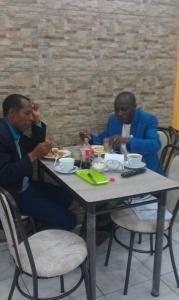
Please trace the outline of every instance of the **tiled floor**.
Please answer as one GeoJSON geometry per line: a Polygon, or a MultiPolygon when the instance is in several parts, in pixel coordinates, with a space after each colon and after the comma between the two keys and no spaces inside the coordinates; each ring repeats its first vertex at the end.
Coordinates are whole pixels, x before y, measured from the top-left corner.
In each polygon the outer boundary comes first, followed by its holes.
{"type": "MultiPolygon", "coordinates": [[[[125,275],[127,258],[127,250],[123,248],[114,242],[112,249],[109,265],[108,267],[104,267],[104,260],[107,246],[107,242],[98,247],[97,248],[97,299],[102,300],[144,300],[153,299],[150,293],[151,292],[152,278],[153,257],[147,254],[134,253],[132,263],[129,289],[127,297],[123,295],[123,287],[125,275]]],[[[171,265],[168,249],[163,251],[162,272],[161,281],[160,296],[156,299],[171,300],[179,300],[179,289],[177,289],[171,265]]],[[[0,243],[0,300],[6,300],[11,283],[14,267],[9,255],[6,244],[0,243]]],[[[40,296],[50,296],[55,294],[59,288],[59,282],[56,278],[52,280],[42,280],[40,288],[40,296]]],[[[174,251],[177,265],[179,270],[179,225],[174,227],[173,241],[174,251]]],[[[70,296],[66,297],[67,300],[86,300],[86,299],[83,283],[79,289],[70,296]]],[[[78,276],[78,272],[70,275],[65,280],[65,284],[67,285],[73,281],[78,276]]],[[[16,290],[12,300],[21,300],[26,298],[21,296],[17,290],[16,290]]],[[[30,279],[24,277],[25,284],[30,290],[30,279]]],[[[128,238],[127,234],[122,231],[121,230],[120,235],[124,240],[128,238]]],[[[148,238],[145,238],[142,243],[142,247],[148,246],[148,238]]]]}

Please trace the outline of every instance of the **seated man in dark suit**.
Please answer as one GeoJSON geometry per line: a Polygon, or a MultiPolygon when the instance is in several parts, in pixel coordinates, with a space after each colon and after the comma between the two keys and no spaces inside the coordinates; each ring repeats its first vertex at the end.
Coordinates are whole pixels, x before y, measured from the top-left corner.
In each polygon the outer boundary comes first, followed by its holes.
{"type": "Polygon", "coordinates": [[[46,130],[46,126],[40,119],[40,113],[37,105],[31,102],[27,97],[18,94],[14,94],[7,97],[2,104],[4,118],[0,119],[0,186],[6,189],[12,194],[16,201],[22,214],[32,217],[40,222],[44,228],[58,228],[72,230],[76,224],[76,219],[72,212],[68,210],[71,200],[66,191],[65,192],[60,188],[44,182],[35,182],[31,181],[33,171],[33,167],[32,163],[39,158],[46,155],[50,151],[52,146],[50,142],[45,141],[46,130]],[[24,133],[29,128],[33,129],[31,138],[27,137],[24,133]]]}

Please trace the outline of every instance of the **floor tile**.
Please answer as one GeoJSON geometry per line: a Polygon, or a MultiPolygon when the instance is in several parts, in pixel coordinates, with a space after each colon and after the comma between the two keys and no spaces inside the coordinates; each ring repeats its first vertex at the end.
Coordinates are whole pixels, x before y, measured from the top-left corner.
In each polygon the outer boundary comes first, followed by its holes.
{"type": "MultiPolygon", "coordinates": [[[[7,300],[7,297],[11,286],[12,280],[12,278],[8,278],[10,279],[5,279],[7,280],[0,281],[0,299],[3,300],[7,300]]],[[[13,296],[13,299],[11,300],[23,300],[25,299],[17,290],[16,288],[13,296]]]]}
{"type": "Polygon", "coordinates": [[[10,277],[12,277],[12,276],[14,269],[14,265],[11,258],[8,250],[6,249],[8,248],[5,248],[0,250],[0,281],[4,280],[10,277]]]}
{"type": "MultiPolygon", "coordinates": [[[[174,275],[174,274],[175,273],[171,272],[163,275],[162,276],[161,278],[164,283],[177,294],[179,295],[179,288],[177,288],[176,281],[174,275]]],[[[179,274],[179,269],[178,271],[178,276],[179,274]]]]}
{"type": "MultiPolygon", "coordinates": [[[[142,300],[150,300],[155,299],[151,295],[151,286],[150,282],[146,282],[133,286],[131,286],[128,292],[127,296],[123,295],[123,291],[120,290],[114,293],[109,294],[105,297],[107,297],[107,300],[142,300]]],[[[169,289],[165,284],[161,283],[160,296],[156,298],[158,300],[178,300],[178,295],[169,289]]]]}
{"type": "MultiPolygon", "coordinates": [[[[126,271],[128,253],[125,249],[118,245],[118,247],[112,249],[109,263],[108,267],[104,267],[104,257],[105,259],[104,253],[99,255],[98,254],[97,263],[97,285],[101,291],[105,294],[106,294],[119,289],[123,289],[126,271]]],[[[129,285],[138,283],[144,281],[148,279],[151,281],[152,276],[152,272],[145,267],[141,262],[134,257],[133,261],[132,262],[130,280],[129,285]]]]}
{"type": "MultiPolygon", "coordinates": [[[[162,263],[161,274],[163,274],[168,273],[173,271],[173,270],[169,253],[169,249],[168,248],[164,250],[163,249],[162,258],[162,263]]],[[[134,256],[142,262],[146,267],[152,271],[153,267],[154,256],[149,255],[151,254],[147,254],[137,253],[135,251],[134,256]]],[[[179,254],[178,256],[179,250],[179,243],[176,243],[174,240],[173,243],[173,250],[176,264],[178,269],[179,269],[179,254]]]]}
{"type": "Polygon", "coordinates": [[[179,243],[179,232],[177,231],[178,232],[173,232],[172,237],[172,239],[178,243],[179,243]]]}
{"type": "Polygon", "coordinates": [[[179,221],[177,222],[175,222],[173,226],[173,232],[179,232],[179,221]]]}

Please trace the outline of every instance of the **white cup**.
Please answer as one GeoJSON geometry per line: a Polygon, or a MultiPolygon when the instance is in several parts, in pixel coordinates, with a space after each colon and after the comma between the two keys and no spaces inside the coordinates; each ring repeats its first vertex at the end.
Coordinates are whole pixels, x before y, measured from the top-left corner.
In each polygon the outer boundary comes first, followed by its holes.
{"type": "Polygon", "coordinates": [[[56,161],[55,166],[55,170],[59,171],[60,172],[68,173],[69,172],[73,169],[75,160],[73,159],[75,158],[69,157],[63,157],[65,158],[61,158],[56,161]]]}
{"type": "Polygon", "coordinates": [[[127,158],[129,166],[134,167],[138,165],[142,160],[142,155],[137,153],[129,153],[131,154],[127,154],[127,158]]]}

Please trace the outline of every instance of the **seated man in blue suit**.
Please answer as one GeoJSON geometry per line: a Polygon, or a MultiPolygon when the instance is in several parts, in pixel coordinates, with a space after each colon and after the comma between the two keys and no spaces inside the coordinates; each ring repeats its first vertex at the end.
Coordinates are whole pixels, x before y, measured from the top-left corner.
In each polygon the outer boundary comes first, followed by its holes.
{"type": "Polygon", "coordinates": [[[115,100],[114,105],[114,112],[109,117],[106,129],[99,135],[92,134],[88,132],[84,131],[80,132],[81,138],[88,137],[90,141],[94,144],[102,144],[105,137],[106,138],[110,138],[111,143],[120,146],[120,152],[125,154],[130,153],[138,153],[143,156],[143,160],[146,164],[148,168],[152,170],[157,171],[159,163],[157,153],[161,146],[157,132],[157,126],[158,126],[156,117],[136,107],[136,101],[135,97],[132,93],[128,92],[123,92],[118,94],[115,100]]]}
{"type": "Polygon", "coordinates": [[[5,99],[2,106],[4,118],[0,119],[0,186],[9,191],[14,197],[19,207],[22,214],[32,217],[40,222],[44,228],[58,228],[70,230],[74,228],[76,224],[76,217],[68,210],[71,200],[66,191],[65,192],[61,189],[48,183],[31,181],[33,170],[33,162],[39,158],[46,155],[50,150],[52,146],[50,142],[46,141],[45,142],[46,126],[40,119],[40,113],[37,105],[31,102],[27,97],[17,94],[12,94],[5,99]],[[31,138],[27,137],[24,133],[26,130],[31,128],[32,134],[31,138]]]}

